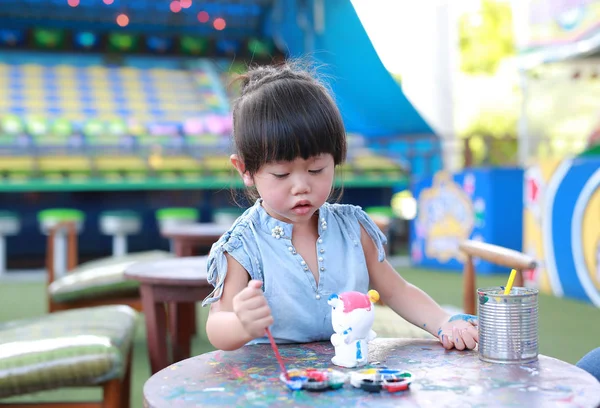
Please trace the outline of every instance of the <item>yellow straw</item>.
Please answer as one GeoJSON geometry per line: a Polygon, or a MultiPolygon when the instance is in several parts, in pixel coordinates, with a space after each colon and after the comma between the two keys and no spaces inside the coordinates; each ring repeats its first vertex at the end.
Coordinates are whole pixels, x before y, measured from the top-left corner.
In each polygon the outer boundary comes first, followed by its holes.
{"type": "Polygon", "coordinates": [[[512,288],[513,284],[517,271],[514,269],[512,269],[509,277],[508,280],[507,284],[505,288],[504,295],[509,295],[512,288]]]}

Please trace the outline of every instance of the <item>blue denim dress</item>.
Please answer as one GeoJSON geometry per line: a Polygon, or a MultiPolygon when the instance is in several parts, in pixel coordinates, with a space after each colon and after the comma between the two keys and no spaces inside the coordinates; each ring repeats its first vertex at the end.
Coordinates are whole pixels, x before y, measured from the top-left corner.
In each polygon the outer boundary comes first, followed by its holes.
{"type": "MultiPolygon", "coordinates": [[[[208,260],[208,280],[216,289],[203,301],[203,307],[217,301],[221,297],[227,269],[226,252],[240,263],[254,280],[262,280],[264,294],[272,312],[274,323],[271,327],[272,335],[278,343],[291,343],[329,340],[333,332],[331,320],[331,307],[327,302],[330,294],[348,291],[368,292],[369,278],[361,238],[361,225],[377,245],[379,261],[385,260],[384,246],[387,239],[364,211],[358,206],[325,203],[319,210],[318,237],[316,244],[319,272],[318,286],[307,264],[295,249],[291,241],[293,225],[275,219],[265,211],[259,200],[236,220],[230,229],[212,247],[208,260]]],[[[269,342],[265,336],[250,343],[269,342]]]]}

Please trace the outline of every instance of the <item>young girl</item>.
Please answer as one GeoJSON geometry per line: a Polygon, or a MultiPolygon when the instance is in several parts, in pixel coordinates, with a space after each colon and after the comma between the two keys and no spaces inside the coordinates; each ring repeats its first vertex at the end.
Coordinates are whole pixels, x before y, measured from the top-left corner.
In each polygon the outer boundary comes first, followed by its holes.
{"type": "Polygon", "coordinates": [[[360,207],[326,203],[333,190],[335,167],[343,163],[346,155],[345,129],[339,111],[325,87],[305,71],[286,65],[252,69],[243,78],[240,98],[234,103],[233,112],[235,154],[230,157],[245,185],[257,193],[258,199],[212,247],[208,262],[208,280],[215,288],[202,305],[211,304],[207,327],[208,338],[215,348],[233,350],[249,343],[268,342],[264,332],[270,327],[276,342],[307,342],[329,340],[333,332],[330,307],[327,302],[330,294],[348,291],[367,292],[370,287],[378,291],[382,301],[405,319],[437,336],[445,348],[472,349],[478,340],[475,317],[466,315],[449,316],[424,292],[404,280],[385,259],[384,246],[386,238],[360,207]]]}

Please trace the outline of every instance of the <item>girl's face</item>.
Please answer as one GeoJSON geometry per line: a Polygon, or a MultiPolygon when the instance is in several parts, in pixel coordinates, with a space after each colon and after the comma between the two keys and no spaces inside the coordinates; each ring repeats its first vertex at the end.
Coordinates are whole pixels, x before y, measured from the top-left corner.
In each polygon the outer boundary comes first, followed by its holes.
{"type": "Polygon", "coordinates": [[[334,179],[334,160],[332,154],[324,154],[306,159],[298,158],[288,162],[273,162],[263,165],[252,178],[247,173],[243,176],[245,184],[249,186],[254,185],[263,201],[263,207],[273,217],[289,223],[300,223],[308,221],[313,215],[325,202],[330,195],[334,179]]]}

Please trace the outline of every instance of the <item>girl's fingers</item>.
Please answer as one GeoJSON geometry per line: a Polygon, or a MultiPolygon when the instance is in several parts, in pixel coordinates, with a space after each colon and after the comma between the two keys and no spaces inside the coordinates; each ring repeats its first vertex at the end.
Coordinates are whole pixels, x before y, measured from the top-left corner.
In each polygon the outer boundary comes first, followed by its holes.
{"type": "Polygon", "coordinates": [[[457,327],[453,327],[453,339],[456,349],[460,350],[464,350],[465,346],[465,345],[462,338],[458,328],[457,327]]]}
{"type": "Polygon", "coordinates": [[[239,303],[242,303],[259,296],[263,293],[258,289],[249,288],[245,288],[237,294],[234,299],[239,303]]]}
{"type": "Polygon", "coordinates": [[[462,339],[467,349],[474,349],[476,345],[476,342],[472,335],[472,333],[467,329],[462,329],[462,339]]]}
{"type": "Polygon", "coordinates": [[[265,306],[252,310],[248,310],[244,315],[244,320],[249,323],[252,322],[260,320],[271,316],[271,312],[269,307],[266,304],[265,306]]]}
{"type": "Polygon", "coordinates": [[[442,334],[442,345],[443,345],[445,349],[452,349],[454,346],[453,342],[451,340],[448,335],[444,334],[442,334]]]}
{"type": "Polygon", "coordinates": [[[267,303],[266,299],[264,296],[260,295],[249,299],[246,299],[241,306],[243,308],[250,311],[264,307],[267,303]]]}
{"type": "Polygon", "coordinates": [[[477,327],[469,327],[467,330],[467,331],[474,340],[474,341],[478,343],[479,341],[479,332],[477,327]]]}
{"type": "Polygon", "coordinates": [[[256,324],[259,327],[261,327],[265,329],[265,330],[272,325],[274,321],[272,316],[267,316],[269,317],[266,317],[257,321],[256,324]]]}
{"type": "Polygon", "coordinates": [[[479,341],[478,327],[466,322],[470,324],[465,324],[460,321],[457,325],[446,329],[450,331],[449,335],[441,331],[438,335],[444,348],[449,349],[456,348],[457,350],[474,349],[479,341]]]}
{"type": "Polygon", "coordinates": [[[262,287],[262,281],[256,280],[250,280],[248,283],[247,287],[250,288],[257,289],[261,289],[262,287]]]}

